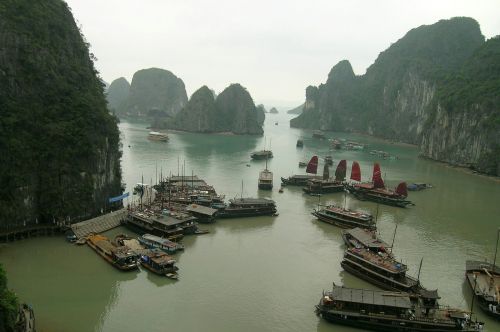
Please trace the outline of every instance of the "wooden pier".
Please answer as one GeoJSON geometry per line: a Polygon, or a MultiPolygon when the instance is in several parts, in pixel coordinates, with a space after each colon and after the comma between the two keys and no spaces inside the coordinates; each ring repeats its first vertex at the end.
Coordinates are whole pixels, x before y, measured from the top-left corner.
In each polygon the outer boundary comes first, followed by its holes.
{"type": "Polygon", "coordinates": [[[92,233],[101,233],[117,227],[121,225],[121,221],[126,217],[127,213],[127,209],[123,209],[114,211],[104,215],[91,219],[77,223],[71,225],[71,229],[78,239],[83,238],[87,236],[92,233]]]}

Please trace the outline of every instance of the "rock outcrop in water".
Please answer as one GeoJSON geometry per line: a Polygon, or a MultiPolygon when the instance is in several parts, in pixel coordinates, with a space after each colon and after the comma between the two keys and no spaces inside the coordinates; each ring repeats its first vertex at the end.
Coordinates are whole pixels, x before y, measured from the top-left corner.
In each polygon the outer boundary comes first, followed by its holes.
{"type": "Polygon", "coordinates": [[[103,90],[103,85],[93,65],[93,59],[66,3],[60,0],[32,1],[26,0],[0,2],[0,149],[3,155],[0,167],[0,228],[14,227],[69,219],[74,220],[88,217],[96,214],[106,207],[108,197],[121,194],[121,181],[119,135],[116,119],[109,114],[103,90]]]}
{"type": "Polygon", "coordinates": [[[497,120],[500,112],[498,98],[500,88],[498,65],[500,61],[497,51],[498,37],[485,42],[477,22],[470,18],[454,18],[449,20],[443,20],[429,26],[422,26],[412,30],[380,55],[363,76],[355,76],[348,61],[342,61],[332,68],[326,83],[316,87],[311,86],[306,89],[306,100],[303,113],[290,122],[293,127],[360,132],[403,142],[420,145],[423,156],[458,165],[469,166],[491,174],[499,174],[499,159],[493,156],[500,142],[497,134],[500,128],[497,120]],[[482,70],[480,75],[475,72],[487,57],[490,70],[482,70]],[[451,97],[455,102],[449,103],[451,97]]]}
{"type": "Polygon", "coordinates": [[[115,79],[109,86],[106,91],[106,95],[108,103],[108,107],[110,111],[115,112],[119,110],[124,107],[124,103],[127,99],[129,94],[130,88],[130,84],[125,78],[121,77],[122,78],[115,79]]]}
{"type": "Polygon", "coordinates": [[[154,127],[175,129],[184,131],[208,133],[260,134],[263,133],[262,127],[263,119],[258,118],[261,116],[247,90],[239,84],[232,84],[215,98],[213,92],[205,86],[195,92],[185,107],[172,119],[163,122],[157,121],[153,124],[154,127]]]}
{"type": "Polygon", "coordinates": [[[139,116],[150,116],[159,118],[170,116],[174,116],[187,104],[187,95],[183,81],[168,70],[156,68],[150,68],[137,71],[133,77],[128,96],[123,106],[119,109],[119,113],[124,115],[139,116]]]}

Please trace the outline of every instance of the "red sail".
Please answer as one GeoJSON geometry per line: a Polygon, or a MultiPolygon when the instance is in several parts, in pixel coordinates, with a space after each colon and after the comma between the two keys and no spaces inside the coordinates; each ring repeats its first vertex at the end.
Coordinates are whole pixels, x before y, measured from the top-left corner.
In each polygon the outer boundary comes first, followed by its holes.
{"type": "Polygon", "coordinates": [[[408,196],[407,187],[407,186],[406,182],[401,182],[397,187],[395,191],[397,194],[405,198],[408,196]]]}
{"type": "Polygon", "coordinates": [[[317,174],[318,161],[318,157],[317,156],[313,156],[309,162],[306,169],[306,173],[317,174]]]}
{"type": "Polygon", "coordinates": [[[336,169],[335,174],[336,181],[340,182],[345,180],[346,174],[346,169],[347,167],[346,160],[341,160],[338,165],[336,169]]]}
{"type": "Polygon", "coordinates": [[[380,165],[377,163],[374,164],[372,180],[375,189],[376,188],[385,188],[385,185],[382,178],[381,174],[380,165]]]}
{"type": "Polygon", "coordinates": [[[359,163],[356,161],[354,161],[352,165],[351,175],[350,179],[356,181],[360,182],[361,180],[361,173],[359,163]]]}

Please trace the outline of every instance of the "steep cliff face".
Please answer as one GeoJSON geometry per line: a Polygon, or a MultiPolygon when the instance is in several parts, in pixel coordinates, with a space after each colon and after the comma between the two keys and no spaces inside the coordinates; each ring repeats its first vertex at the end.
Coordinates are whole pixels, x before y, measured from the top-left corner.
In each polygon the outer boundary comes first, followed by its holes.
{"type": "Polygon", "coordinates": [[[101,81],[98,77],[86,44],[83,39],[66,4],[59,0],[36,2],[25,0],[0,1],[0,150],[4,156],[0,165],[0,227],[5,228],[37,222],[51,222],[55,220],[84,218],[95,214],[103,208],[108,197],[121,193],[121,182],[119,136],[116,120],[108,111],[101,81]]]}
{"type": "Polygon", "coordinates": [[[156,68],[150,68],[137,71],[133,77],[128,97],[123,106],[120,110],[120,114],[132,115],[136,116],[147,115],[158,117],[165,116],[174,116],[187,104],[187,96],[183,81],[168,70],[156,68]]]}
{"type": "MultiPolygon", "coordinates": [[[[490,154],[495,148],[491,145],[496,144],[493,136],[489,134],[483,137],[476,136],[479,132],[467,123],[483,123],[483,114],[492,110],[482,104],[486,91],[478,91],[473,97],[469,92],[467,97],[471,102],[466,110],[449,111],[449,107],[442,104],[449,98],[447,88],[454,82],[453,96],[461,96],[476,85],[482,85],[495,75],[491,70],[484,70],[473,85],[471,79],[463,80],[463,73],[479,67],[482,60],[475,60],[477,51],[483,47],[485,43],[477,22],[469,18],[455,18],[450,20],[443,20],[429,26],[423,26],[412,30],[388,49],[381,53],[373,65],[368,68],[366,74],[361,76],[354,76],[352,69],[347,61],[342,61],[333,68],[326,83],[317,87],[307,87],[306,92],[306,100],[303,113],[291,121],[291,126],[328,130],[355,131],[414,144],[422,144],[422,154],[435,159],[463,165],[471,165],[480,169],[481,159],[488,159],[490,164],[495,165],[490,154]],[[475,143],[476,147],[453,148],[453,143],[467,142],[475,143]],[[478,112],[472,111],[475,102],[478,112]],[[450,82],[450,77],[456,78],[450,82]]],[[[492,53],[492,46],[489,50],[482,53],[492,53]]],[[[500,61],[498,57],[490,62],[500,61]]],[[[488,166],[489,170],[497,166],[488,166]]]]}
{"type": "Polygon", "coordinates": [[[218,114],[217,121],[216,131],[221,132],[231,132],[237,134],[262,134],[263,130],[257,119],[257,113],[255,105],[252,98],[247,90],[239,84],[233,84],[228,87],[220,94],[217,97],[215,102],[218,114]]]}
{"type": "Polygon", "coordinates": [[[128,97],[130,89],[130,84],[125,78],[121,77],[122,78],[115,79],[109,86],[106,91],[106,96],[108,103],[108,107],[110,111],[114,112],[118,111],[124,107],[124,103],[128,97]]]}
{"type": "Polygon", "coordinates": [[[193,94],[185,107],[179,112],[175,118],[175,128],[182,128],[182,130],[193,132],[200,132],[202,133],[213,132],[216,125],[217,117],[217,112],[215,106],[215,101],[213,92],[206,86],[203,86],[194,93],[193,94]]]}

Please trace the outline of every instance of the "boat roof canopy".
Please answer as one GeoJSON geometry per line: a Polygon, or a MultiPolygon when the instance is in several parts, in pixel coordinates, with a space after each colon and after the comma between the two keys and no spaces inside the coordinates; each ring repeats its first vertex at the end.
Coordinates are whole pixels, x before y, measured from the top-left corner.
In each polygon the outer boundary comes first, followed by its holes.
{"type": "Polygon", "coordinates": [[[196,204],[191,204],[186,207],[186,211],[209,216],[212,216],[217,213],[218,210],[208,207],[196,204]]]}
{"type": "Polygon", "coordinates": [[[388,244],[381,240],[376,237],[371,236],[370,232],[365,231],[364,229],[358,228],[353,228],[355,229],[345,230],[345,232],[353,237],[363,244],[363,246],[371,248],[378,248],[382,247],[387,248],[391,247],[388,244]]]}
{"type": "Polygon", "coordinates": [[[274,205],[275,203],[274,201],[269,199],[263,198],[236,198],[230,200],[231,203],[239,205],[250,205],[261,204],[265,205],[266,204],[270,204],[274,205]]]}
{"type": "Polygon", "coordinates": [[[348,288],[337,286],[335,286],[332,291],[331,295],[333,300],[345,302],[358,303],[362,304],[383,306],[397,308],[408,309],[412,308],[411,300],[407,293],[398,292],[382,291],[359,289],[348,288]]]}

